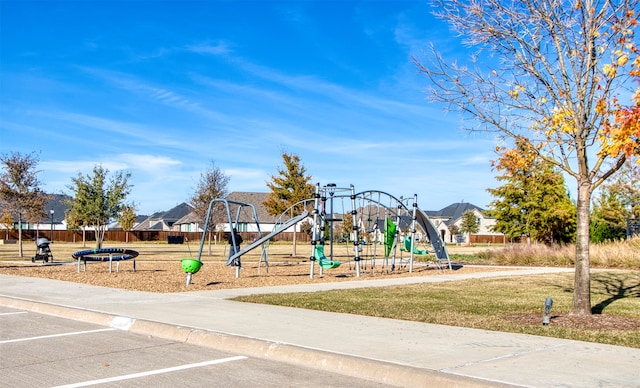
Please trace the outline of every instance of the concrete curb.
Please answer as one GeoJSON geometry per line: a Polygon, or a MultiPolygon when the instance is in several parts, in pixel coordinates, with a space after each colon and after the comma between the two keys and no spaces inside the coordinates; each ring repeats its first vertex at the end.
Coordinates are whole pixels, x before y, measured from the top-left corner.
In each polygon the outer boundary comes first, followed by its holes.
{"type": "Polygon", "coordinates": [[[298,366],[326,371],[399,387],[501,387],[508,387],[512,385],[452,374],[430,369],[401,365],[365,358],[294,345],[187,327],[176,326],[169,324],[120,316],[74,307],[56,305],[19,298],[0,296],[0,305],[13,308],[85,322],[178,342],[188,343],[227,352],[238,353],[244,355],[298,366]]]}

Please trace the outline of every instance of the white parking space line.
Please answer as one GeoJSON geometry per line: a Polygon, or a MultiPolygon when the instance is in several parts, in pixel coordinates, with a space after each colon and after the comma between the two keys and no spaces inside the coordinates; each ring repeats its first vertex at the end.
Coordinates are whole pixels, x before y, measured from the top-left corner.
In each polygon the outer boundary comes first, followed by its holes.
{"type": "Polygon", "coordinates": [[[248,358],[244,356],[235,356],[226,358],[206,361],[198,363],[189,364],[143,372],[136,373],[108,378],[94,380],[59,386],[52,388],[69,388],[82,387],[131,379],[166,373],[188,369],[235,361],[246,359],[248,358]]]}
{"type": "Polygon", "coordinates": [[[22,338],[7,340],[0,341],[0,344],[5,344],[10,343],[27,341],[44,339],[60,337],[77,335],[95,333],[108,331],[112,331],[117,330],[114,328],[107,328],[103,329],[98,329],[94,330],[84,331],[65,333],[56,334],[41,336],[22,338]]]}
{"type": "Polygon", "coordinates": [[[14,312],[0,313],[0,316],[14,315],[21,314],[25,314],[28,312],[24,311],[20,311],[18,312],[14,312]]]}

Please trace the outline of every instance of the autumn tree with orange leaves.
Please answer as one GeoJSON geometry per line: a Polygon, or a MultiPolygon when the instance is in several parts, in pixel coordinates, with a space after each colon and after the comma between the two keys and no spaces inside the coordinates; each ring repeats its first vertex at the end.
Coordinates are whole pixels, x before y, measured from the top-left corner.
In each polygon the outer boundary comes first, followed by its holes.
{"type": "Polygon", "coordinates": [[[526,236],[528,241],[532,240],[548,244],[572,242],[575,238],[575,205],[569,196],[563,175],[558,172],[558,168],[537,157],[536,152],[526,138],[517,138],[515,142],[515,148],[503,150],[498,146],[496,150],[500,157],[493,165],[496,170],[501,173],[496,179],[503,183],[500,187],[486,189],[495,199],[489,204],[486,213],[497,220],[492,231],[500,232],[510,239],[526,236]]]}
{"type": "Polygon", "coordinates": [[[449,23],[469,47],[470,56],[467,63],[447,62],[434,46],[420,58],[415,57],[414,62],[430,82],[432,102],[443,104],[449,109],[462,113],[466,130],[497,133],[504,151],[513,149],[515,138],[524,137],[530,142],[538,158],[556,167],[575,180],[577,193],[576,258],[572,314],[591,315],[589,236],[591,194],[624,164],[627,157],[640,152],[639,107],[639,93],[636,83],[640,69],[636,34],[638,27],[639,0],[559,0],[434,0],[435,14],[449,23]]]}

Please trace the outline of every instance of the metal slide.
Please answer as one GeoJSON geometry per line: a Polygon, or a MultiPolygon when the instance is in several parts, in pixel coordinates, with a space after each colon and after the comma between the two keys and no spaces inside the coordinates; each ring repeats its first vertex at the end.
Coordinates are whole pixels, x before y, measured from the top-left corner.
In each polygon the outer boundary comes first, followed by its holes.
{"type": "Polygon", "coordinates": [[[290,219],[286,223],[281,224],[279,228],[264,236],[255,241],[249,245],[232,256],[227,261],[232,262],[237,258],[261,245],[273,237],[284,231],[310,215],[309,211],[290,219]]]}
{"type": "Polygon", "coordinates": [[[440,267],[442,262],[446,262],[450,270],[452,269],[451,262],[448,253],[444,244],[438,232],[426,213],[420,209],[417,209],[416,216],[416,221],[426,233],[433,248],[437,259],[436,264],[440,267]]]}

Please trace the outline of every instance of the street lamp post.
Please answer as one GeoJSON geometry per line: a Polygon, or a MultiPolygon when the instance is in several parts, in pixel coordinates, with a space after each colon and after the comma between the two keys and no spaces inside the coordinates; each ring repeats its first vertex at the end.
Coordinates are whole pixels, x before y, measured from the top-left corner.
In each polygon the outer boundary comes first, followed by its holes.
{"type": "Polygon", "coordinates": [[[50,218],[51,222],[50,226],[51,230],[51,234],[50,238],[52,244],[53,242],[53,229],[54,231],[53,225],[53,221],[54,211],[52,208],[50,211],[50,218]]]}

